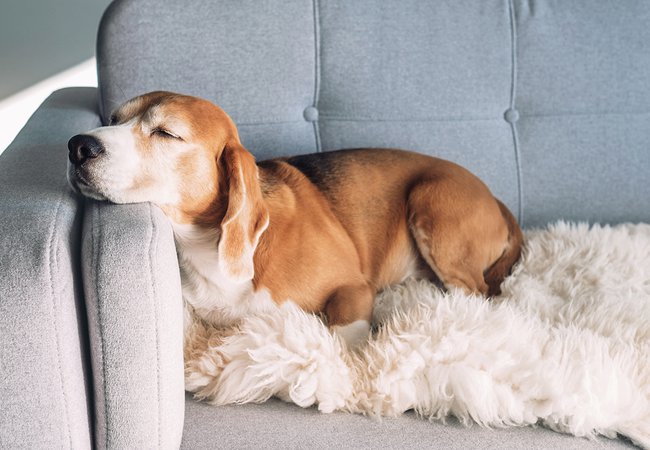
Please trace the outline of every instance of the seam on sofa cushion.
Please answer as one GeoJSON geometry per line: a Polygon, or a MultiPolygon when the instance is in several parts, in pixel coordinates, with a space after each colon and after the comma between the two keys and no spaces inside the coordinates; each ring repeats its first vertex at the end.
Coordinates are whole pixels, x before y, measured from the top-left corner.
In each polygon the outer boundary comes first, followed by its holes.
{"type": "MultiPolygon", "coordinates": [[[[517,66],[517,41],[515,8],[513,0],[508,0],[510,24],[511,44],[511,82],[510,103],[509,108],[514,111],[516,102],[517,66]]],[[[524,227],[524,205],[522,170],[521,159],[517,129],[516,125],[516,121],[510,121],[511,132],[512,130],[514,153],[517,174],[518,196],[518,220],[521,227],[524,227]]]]}
{"type": "Polygon", "coordinates": [[[240,122],[236,123],[237,127],[252,126],[280,125],[287,124],[303,124],[305,121],[304,117],[296,120],[283,120],[273,121],[274,120],[265,121],[240,122]]]}
{"type": "Polygon", "coordinates": [[[94,284],[96,297],[97,327],[98,337],[100,341],[100,350],[99,354],[102,373],[102,379],[101,383],[103,391],[104,417],[104,427],[105,444],[104,448],[109,448],[109,416],[108,412],[109,408],[109,404],[107,388],[107,382],[105,356],[106,352],[102,317],[100,301],[100,295],[98,277],[98,267],[100,250],[99,248],[101,241],[101,227],[97,226],[100,222],[100,207],[96,202],[93,206],[93,220],[91,220],[92,257],[91,277],[90,278],[94,284]]]}
{"type": "Polygon", "coordinates": [[[57,324],[56,290],[54,287],[54,282],[55,278],[52,273],[53,267],[56,262],[57,245],[54,245],[55,235],[64,194],[60,195],[54,215],[49,236],[47,243],[47,270],[50,288],[52,312],[52,322],[54,330],[57,364],[58,371],[60,378],[61,396],[62,394],[65,415],[64,419],[66,427],[69,448],[72,448],[72,439],[70,427],[70,421],[69,404],[64,384],[61,360],[60,335],[57,324]]]}
{"type": "Polygon", "coordinates": [[[151,226],[151,236],[149,244],[149,265],[150,283],[152,298],[152,302],[154,318],[154,324],[156,347],[157,371],[157,426],[158,448],[162,448],[161,427],[161,367],[160,352],[161,348],[159,335],[160,317],[158,313],[158,302],[155,282],[156,278],[154,273],[155,267],[155,262],[157,254],[157,230],[153,214],[153,207],[149,203],[149,210],[151,226]]]}
{"type": "Polygon", "coordinates": [[[503,116],[469,117],[465,118],[459,117],[444,117],[422,118],[393,118],[371,117],[361,117],[339,116],[322,115],[319,118],[323,120],[332,121],[366,122],[420,122],[424,123],[429,122],[463,122],[486,121],[503,121],[503,116]]]}
{"type": "MultiPolygon", "coordinates": [[[[314,62],[315,79],[313,107],[318,108],[319,98],[320,93],[321,75],[320,33],[319,4],[319,0],[313,0],[314,39],[315,63],[314,62]]],[[[316,149],[317,153],[322,151],[319,124],[319,120],[314,120],[313,124],[315,136],[316,149]]]]}
{"type": "Polygon", "coordinates": [[[553,112],[543,113],[545,112],[537,113],[528,113],[524,115],[520,113],[520,117],[533,118],[543,118],[548,117],[552,118],[559,117],[588,117],[629,116],[643,116],[650,115],[650,111],[602,111],[600,112],[559,112],[555,113],[553,112]]]}
{"type": "Polygon", "coordinates": [[[80,333],[80,349],[82,357],[81,370],[84,382],[85,404],[88,416],[87,421],[89,445],[94,446],[96,433],[95,424],[96,413],[94,405],[95,389],[94,384],[92,362],[92,346],[87,299],[84,287],[83,270],[83,240],[84,218],[87,212],[87,203],[84,197],[77,195],[75,200],[77,209],[74,220],[76,227],[77,233],[75,237],[78,241],[72,257],[75,259],[73,269],[74,272],[79,278],[72,277],[72,285],[73,292],[78,292],[80,297],[75,300],[75,305],[77,317],[77,322],[81,321],[80,325],[82,330],[80,333]]]}

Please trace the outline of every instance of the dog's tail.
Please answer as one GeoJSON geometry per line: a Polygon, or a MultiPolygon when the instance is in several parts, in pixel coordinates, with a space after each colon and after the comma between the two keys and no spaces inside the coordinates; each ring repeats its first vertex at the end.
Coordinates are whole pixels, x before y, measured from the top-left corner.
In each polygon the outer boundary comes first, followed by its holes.
{"type": "Polygon", "coordinates": [[[489,268],[484,271],[484,278],[489,287],[488,296],[492,297],[501,294],[500,286],[503,281],[511,272],[513,266],[520,259],[524,236],[514,216],[504,204],[497,199],[497,203],[506,222],[508,227],[508,242],[504,252],[489,268]]]}

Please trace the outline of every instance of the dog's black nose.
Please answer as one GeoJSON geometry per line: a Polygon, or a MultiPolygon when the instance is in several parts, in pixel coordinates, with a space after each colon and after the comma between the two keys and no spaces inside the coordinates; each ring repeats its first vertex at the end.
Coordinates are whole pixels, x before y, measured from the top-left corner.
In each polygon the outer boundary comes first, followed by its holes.
{"type": "Polygon", "coordinates": [[[80,134],[72,137],[68,142],[69,154],[69,159],[72,164],[76,165],[80,165],[89,159],[96,158],[105,151],[104,147],[99,140],[91,136],[80,134]]]}

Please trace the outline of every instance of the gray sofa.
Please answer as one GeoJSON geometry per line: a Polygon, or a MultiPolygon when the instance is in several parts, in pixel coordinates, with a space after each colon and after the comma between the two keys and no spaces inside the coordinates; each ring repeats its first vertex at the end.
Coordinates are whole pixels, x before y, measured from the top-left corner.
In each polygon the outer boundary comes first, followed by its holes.
{"type": "Polygon", "coordinates": [[[371,1],[367,0],[118,0],[110,5],[100,26],[97,48],[99,88],[71,88],[56,92],[40,107],[0,160],[0,448],[264,448],[268,447],[313,448],[592,448],[629,446],[622,440],[592,442],[537,428],[491,430],[428,422],[412,415],[380,421],[341,413],[326,415],[275,400],[259,405],[217,407],[194,401],[183,389],[181,289],[171,228],[161,212],[148,204],[119,206],[77,198],[66,186],[65,173],[68,137],[106,122],[110,110],[129,97],[151,90],[165,89],[206,97],[223,107],[237,122],[244,145],[260,159],[358,146],[403,147],[457,161],[479,174],[529,229],[559,219],[607,223],[650,221],[650,4],[643,0],[438,0],[371,1]]]}

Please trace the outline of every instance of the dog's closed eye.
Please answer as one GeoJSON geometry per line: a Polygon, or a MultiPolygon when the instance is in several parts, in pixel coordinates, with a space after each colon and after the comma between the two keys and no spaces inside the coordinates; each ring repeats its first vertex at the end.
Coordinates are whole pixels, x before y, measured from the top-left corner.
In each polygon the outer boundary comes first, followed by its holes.
{"type": "Polygon", "coordinates": [[[172,139],[183,140],[181,137],[166,129],[164,128],[158,127],[154,129],[153,129],[151,133],[152,136],[156,136],[168,139],[172,139]]]}

